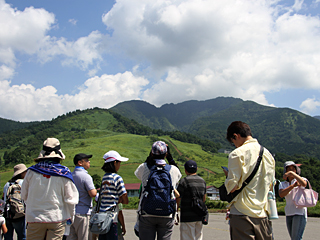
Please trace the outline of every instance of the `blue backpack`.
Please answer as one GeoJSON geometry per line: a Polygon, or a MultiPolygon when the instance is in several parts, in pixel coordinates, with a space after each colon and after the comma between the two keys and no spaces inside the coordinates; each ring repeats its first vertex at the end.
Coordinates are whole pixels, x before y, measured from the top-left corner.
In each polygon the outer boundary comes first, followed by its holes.
{"type": "Polygon", "coordinates": [[[150,169],[150,173],[148,179],[147,184],[144,188],[143,194],[143,198],[141,204],[141,210],[151,215],[167,216],[175,212],[176,201],[174,197],[172,182],[170,174],[171,165],[159,166],[154,165],[150,169]]]}

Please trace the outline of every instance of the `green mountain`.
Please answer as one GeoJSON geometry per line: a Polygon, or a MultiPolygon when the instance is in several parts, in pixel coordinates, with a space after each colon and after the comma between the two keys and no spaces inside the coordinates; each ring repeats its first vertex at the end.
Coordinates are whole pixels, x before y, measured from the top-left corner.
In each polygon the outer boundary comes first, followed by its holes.
{"type": "Polygon", "coordinates": [[[148,126],[154,129],[161,129],[167,131],[177,130],[189,132],[188,130],[194,121],[200,117],[210,116],[218,112],[240,103],[244,101],[240,99],[219,97],[218,98],[209,100],[201,101],[192,100],[176,104],[166,104],[158,108],[144,101],[134,100],[120,103],[110,109],[130,119],[133,119],[141,124],[148,126]]]}
{"type": "MultiPolygon", "coordinates": [[[[48,137],[56,137],[62,142],[68,143],[77,142],[81,145],[85,146],[87,139],[104,137],[116,135],[124,133],[150,137],[152,141],[157,138],[152,136],[166,135],[180,141],[199,145],[205,151],[214,153],[219,149],[220,145],[208,140],[204,140],[190,134],[177,131],[169,132],[165,132],[161,130],[154,130],[149,127],[141,125],[135,121],[124,117],[110,110],[95,108],[82,111],[78,110],[58,117],[50,121],[43,121],[25,128],[12,131],[8,133],[4,133],[0,134],[0,166],[5,167],[12,166],[18,163],[30,163],[38,154],[44,140],[48,137]]],[[[129,142],[127,148],[134,144],[129,142]]]]}
{"type": "Polygon", "coordinates": [[[37,123],[38,122],[19,122],[11,120],[0,118],[0,134],[4,132],[9,132],[13,130],[20,129],[24,128],[37,123]]]}
{"type": "MultiPolygon", "coordinates": [[[[159,109],[147,103],[136,101],[128,109],[150,121],[147,117],[148,113],[143,106],[147,106],[154,111],[151,115],[155,118],[159,117],[166,120],[170,125],[179,127],[178,122],[172,123],[168,120],[174,117],[175,111],[183,115],[192,110],[196,113],[192,116],[197,120],[187,119],[180,125],[184,127],[188,126],[189,133],[176,130],[172,131],[165,131],[145,126],[127,118],[112,110],[95,108],[82,111],[78,110],[59,116],[52,120],[33,123],[28,126],[0,134],[0,153],[1,187],[11,178],[13,166],[19,163],[25,163],[28,167],[33,163],[33,159],[37,157],[43,142],[48,137],[55,137],[60,140],[62,149],[66,157],[63,164],[73,170],[74,165],[72,160],[75,154],[82,152],[93,155],[89,172],[96,179],[100,179],[103,174],[101,167],[103,163],[102,157],[105,152],[113,149],[130,158],[130,161],[122,165],[119,173],[124,179],[126,183],[138,182],[133,173],[139,164],[145,160],[149,153],[151,144],[157,140],[164,140],[168,145],[183,174],[183,163],[189,159],[197,161],[199,167],[198,174],[204,178],[208,185],[219,186],[225,178],[220,166],[227,166],[227,154],[216,153],[222,145],[207,139],[218,141],[231,150],[231,146],[226,143],[225,132],[228,125],[231,121],[240,120],[248,122],[251,126],[254,134],[262,144],[275,153],[276,165],[276,177],[281,180],[283,161],[292,160],[302,164],[303,176],[308,178],[312,183],[313,188],[320,189],[320,164],[318,150],[319,141],[318,136],[319,120],[290,109],[281,109],[262,106],[250,101],[228,98],[226,104],[223,103],[224,98],[209,101],[191,101],[180,104],[185,108],[179,109],[176,105],[170,104],[163,107],[165,114],[170,112],[171,118],[159,114],[159,109]],[[213,106],[219,105],[219,109],[210,110],[208,106],[200,107],[203,102],[213,106]],[[136,105],[135,109],[142,109],[143,114],[131,107],[136,105]],[[286,155],[285,152],[292,152],[292,156],[286,155]],[[196,118],[197,113],[203,116],[196,118]],[[317,154],[313,159],[310,155],[317,154]],[[278,154],[277,149],[283,151],[278,154]]],[[[124,102],[123,109],[127,106],[124,102]]]]}
{"type": "Polygon", "coordinates": [[[177,131],[169,132],[151,129],[110,110],[95,108],[82,111],[79,110],[62,115],[50,121],[44,121],[33,124],[27,127],[0,134],[0,168],[1,176],[0,180],[1,184],[0,189],[11,178],[13,166],[19,163],[24,163],[28,166],[34,163],[33,161],[38,155],[42,147],[43,141],[48,137],[54,137],[59,139],[61,144],[61,148],[66,156],[66,160],[62,163],[72,170],[74,166],[73,161],[74,155],[81,152],[93,155],[89,172],[92,175],[97,175],[95,178],[100,179],[103,174],[101,167],[103,163],[102,157],[105,152],[111,150],[115,150],[124,156],[129,157],[130,161],[123,165],[119,173],[124,179],[126,183],[139,182],[133,173],[140,163],[144,161],[149,154],[152,143],[157,140],[164,140],[169,146],[173,156],[183,173],[183,163],[189,159],[193,159],[198,162],[199,170],[199,174],[205,177],[209,185],[217,182],[219,184],[223,181],[224,176],[220,166],[228,164],[226,154],[216,153],[220,146],[210,141],[201,139],[191,134],[177,131]]]}
{"type": "Polygon", "coordinates": [[[223,144],[223,139],[225,136],[226,129],[231,122],[237,120],[243,121],[249,124],[251,128],[254,137],[256,137],[262,145],[266,146],[272,153],[303,154],[311,156],[318,157],[320,152],[320,138],[318,134],[320,134],[320,121],[314,118],[297,111],[287,108],[280,108],[266,107],[250,101],[246,101],[228,109],[204,118],[200,118],[193,123],[189,130],[189,132],[203,138],[206,138],[216,142],[219,142],[226,147],[227,143],[223,144]]]}
{"type": "Polygon", "coordinates": [[[277,108],[264,106],[251,101],[244,101],[240,99],[219,97],[219,98],[203,101],[189,101],[177,104],[166,104],[158,108],[145,102],[137,101],[122,102],[111,109],[126,117],[153,128],[166,130],[170,127],[180,131],[184,131],[192,134],[204,139],[208,139],[218,143],[225,148],[232,149],[225,139],[226,131],[229,124],[233,121],[240,120],[246,122],[251,126],[253,134],[260,142],[274,153],[283,153],[291,155],[296,154],[303,154],[320,159],[320,121],[317,119],[304,114],[298,111],[287,108],[277,108]],[[167,125],[157,123],[161,121],[167,125]]]}

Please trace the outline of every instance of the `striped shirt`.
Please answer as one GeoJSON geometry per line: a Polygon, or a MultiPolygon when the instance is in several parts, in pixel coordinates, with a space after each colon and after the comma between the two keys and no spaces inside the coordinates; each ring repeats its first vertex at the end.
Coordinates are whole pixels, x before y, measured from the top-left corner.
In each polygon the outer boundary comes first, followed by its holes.
{"type": "Polygon", "coordinates": [[[203,198],[206,193],[206,183],[203,178],[197,175],[188,175],[180,181],[180,182],[177,189],[180,194],[181,199],[181,203],[180,207],[181,211],[180,221],[183,222],[192,222],[201,221],[203,217],[198,215],[192,208],[192,199],[193,195],[192,192],[194,192],[195,196],[200,199],[203,200],[203,198]],[[190,184],[187,184],[187,180],[188,182],[190,184]]]}
{"type": "Polygon", "coordinates": [[[107,173],[103,176],[102,181],[103,185],[101,191],[102,196],[101,197],[101,201],[100,212],[104,212],[108,210],[112,207],[117,205],[119,199],[122,195],[126,193],[125,185],[121,176],[115,173],[107,173]]]}

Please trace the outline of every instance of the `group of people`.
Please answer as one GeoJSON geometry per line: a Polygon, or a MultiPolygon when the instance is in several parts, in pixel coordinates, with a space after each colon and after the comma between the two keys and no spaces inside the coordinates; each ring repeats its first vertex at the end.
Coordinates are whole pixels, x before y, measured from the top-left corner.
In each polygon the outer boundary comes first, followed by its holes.
{"type": "MultiPolygon", "coordinates": [[[[118,173],[121,163],[130,160],[113,150],[106,152],[103,157],[104,163],[102,167],[105,173],[102,179],[101,187],[96,190],[92,178],[87,171],[90,167],[90,160],[93,156],[82,153],[74,155],[75,170],[72,172],[60,162],[66,158],[61,149],[59,140],[55,138],[49,138],[44,141],[42,150],[35,160],[36,164],[28,168],[23,164],[15,165],[12,179],[4,187],[4,199],[5,203],[11,184],[18,184],[21,188],[21,197],[25,204],[25,216],[14,219],[0,219],[5,226],[2,230],[4,234],[5,240],[12,240],[14,229],[17,234],[18,240],[28,239],[32,240],[55,239],[81,239],[118,240],[126,233],[122,208],[122,204],[128,204],[128,198],[123,179],[118,173]],[[99,201],[99,212],[113,211],[113,222],[107,233],[96,236],[89,231],[89,224],[93,209],[92,197],[99,201]]],[[[174,225],[180,225],[180,240],[203,239],[203,216],[196,212],[193,203],[195,198],[205,203],[206,195],[206,182],[197,173],[197,163],[191,159],[184,164],[185,178],[181,179],[182,175],[170,152],[168,145],[162,141],[155,141],[152,146],[150,153],[145,162],[139,165],[134,174],[141,182],[141,192],[135,229],[136,235],[142,240],[158,239],[171,240],[174,225]],[[180,218],[177,212],[180,207],[180,218]]],[[[267,195],[275,178],[275,160],[269,151],[264,148],[261,163],[255,175],[251,180],[231,202],[227,207],[230,211],[230,239],[273,239],[272,227],[268,217],[268,206],[267,195]]],[[[228,193],[232,193],[241,188],[244,183],[255,167],[260,151],[260,144],[252,135],[249,125],[240,121],[235,121],[230,124],[227,130],[227,139],[236,149],[229,154],[228,165],[228,170],[224,170],[226,175],[225,186],[228,193]]],[[[306,225],[307,213],[306,208],[296,208],[292,201],[292,189],[306,186],[308,180],[300,176],[301,170],[294,162],[286,162],[284,166],[284,182],[280,183],[279,191],[280,197],[285,197],[287,204],[285,209],[288,229],[291,239],[302,239],[303,232],[306,225]]]]}

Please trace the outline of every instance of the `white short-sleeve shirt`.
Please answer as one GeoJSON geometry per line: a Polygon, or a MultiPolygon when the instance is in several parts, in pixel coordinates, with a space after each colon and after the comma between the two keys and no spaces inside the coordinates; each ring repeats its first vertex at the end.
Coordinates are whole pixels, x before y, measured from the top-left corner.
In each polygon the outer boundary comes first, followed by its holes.
{"type": "MultiPolygon", "coordinates": [[[[304,215],[307,219],[307,209],[306,207],[300,208],[296,207],[293,201],[293,188],[285,197],[286,201],[285,212],[286,216],[300,215],[304,215]]],[[[296,182],[296,179],[293,179],[290,184],[288,181],[281,182],[279,186],[279,190],[281,189],[285,189],[296,182]]],[[[302,177],[306,182],[307,180],[307,179],[303,177],[302,177]]],[[[294,189],[298,188],[298,186],[294,188],[294,189]]],[[[304,189],[304,187],[300,186],[300,187],[304,189]]]]}

